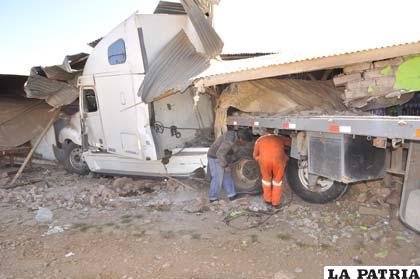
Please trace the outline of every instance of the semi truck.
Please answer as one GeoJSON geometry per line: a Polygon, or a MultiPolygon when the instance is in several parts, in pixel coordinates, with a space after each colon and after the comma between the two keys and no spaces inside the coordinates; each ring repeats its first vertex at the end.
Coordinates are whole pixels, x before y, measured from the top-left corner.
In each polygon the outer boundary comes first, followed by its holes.
{"type": "MultiPolygon", "coordinates": [[[[211,29],[210,18],[197,14],[198,8],[193,1],[183,1],[176,14],[134,14],[101,39],[93,49],[78,80],[79,96],[79,112],[71,117],[70,123],[60,131],[56,154],[70,170],[80,174],[90,172],[125,175],[170,176],[189,176],[200,170],[207,170],[207,151],[215,136],[227,129],[249,129],[257,137],[266,128],[293,139],[286,175],[289,185],[300,197],[309,202],[326,203],[339,198],[353,183],[382,178],[388,173],[405,177],[399,214],[401,221],[414,230],[420,231],[420,117],[416,115],[392,116],[370,114],[362,110],[343,105],[343,90],[333,86],[331,81],[334,77],[349,78],[350,74],[343,72],[346,67],[359,68],[360,77],[376,63],[406,57],[407,61],[420,52],[420,43],[403,41],[399,44],[321,56],[284,58],[280,53],[242,59],[225,61],[218,59],[220,44],[211,29]],[[308,101],[312,95],[317,95],[313,101],[308,101]],[[200,21],[204,17],[209,26],[200,21]],[[207,34],[201,32],[208,27],[207,34]],[[178,12],[184,8],[187,12],[178,12]]],[[[258,167],[248,151],[240,150],[233,166],[233,176],[239,191],[250,192],[257,190],[260,182],[258,167]]],[[[401,106],[416,94],[412,87],[380,96],[372,104],[370,96],[359,96],[358,101],[362,100],[372,108],[378,108],[379,100],[391,102],[401,106]]]]}

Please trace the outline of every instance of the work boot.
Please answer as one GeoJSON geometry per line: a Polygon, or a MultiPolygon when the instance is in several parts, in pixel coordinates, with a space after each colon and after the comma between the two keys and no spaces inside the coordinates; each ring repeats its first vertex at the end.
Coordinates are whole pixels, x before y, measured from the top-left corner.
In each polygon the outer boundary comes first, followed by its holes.
{"type": "Polygon", "coordinates": [[[233,201],[242,197],[242,195],[238,194],[234,195],[236,196],[229,197],[229,200],[232,201],[233,201]]]}
{"type": "Polygon", "coordinates": [[[280,206],[281,202],[282,195],[283,191],[283,187],[281,186],[273,186],[272,195],[272,204],[274,207],[279,206],[280,206]]]}
{"type": "Polygon", "coordinates": [[[263,198],[266,203],[271,203],[272,201],[272,190],[271,185],[268,186],[263,184],[262,189],[263,187],[263,198]]]}

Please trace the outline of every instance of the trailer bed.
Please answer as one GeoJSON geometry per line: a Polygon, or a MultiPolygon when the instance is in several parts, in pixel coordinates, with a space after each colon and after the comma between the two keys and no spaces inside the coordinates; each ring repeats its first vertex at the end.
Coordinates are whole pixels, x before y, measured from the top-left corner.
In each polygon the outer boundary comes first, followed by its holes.
{"type": "Polygon", "coordinates": [[[249,114],[244,113],[238,116],[230,116],[227,121],[227,125],[253,127],[274,128],[288,130],[347,134],[365,136],[379,137],[393,139],[420,140],[420,116],[372,116],[323,115],[317,116],[292,116],[249,114]]]}

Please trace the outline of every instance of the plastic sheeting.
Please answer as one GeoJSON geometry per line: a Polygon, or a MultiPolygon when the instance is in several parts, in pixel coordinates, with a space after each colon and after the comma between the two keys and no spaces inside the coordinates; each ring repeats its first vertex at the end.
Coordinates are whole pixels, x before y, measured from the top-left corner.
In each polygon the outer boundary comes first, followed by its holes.
{"type": "Polygon", "coordinates": [[[243,112],[254,113],[275,113],[281,115],[306,114],[334,114],[346,111],[346,107],[342,103],[341,96],[342,92],[335,89],[330,82],[301,80],[262,79],[262,80],[240,82],[229,85],[222,93],[218,100],[216,108],[215,130],[216,136],[225,129],[228,109],[233,107],[243,112]]]}
{"type": "Polygon", "coordinates": [[[51,113],[49,113],[51,107],[41,100],[32,100],[19,97],[0,97],[0,147],[15,147],[23,144],[29,141],[41,133],[51,118],[51,113]]]}

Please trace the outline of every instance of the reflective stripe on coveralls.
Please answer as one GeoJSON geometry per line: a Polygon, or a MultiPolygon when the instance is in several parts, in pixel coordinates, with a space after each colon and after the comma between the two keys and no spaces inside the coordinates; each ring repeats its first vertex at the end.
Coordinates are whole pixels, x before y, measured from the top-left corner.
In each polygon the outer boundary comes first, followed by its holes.
{"type": "Polygon", "coordinates": [[[284,174],[284,171],[288,158],[284,151],[284,145],[290,146],[290,139],[288,138],[269,134],[261,137],[256,141],[254,148],[254,158],[259,164],[263,182],[264,201],[271,202],[274,206],[281,204],[281,197],[283,189],[281,182],[284,174]],[[273,188],[270,183],[264,183],[272,180],[273,184],[273,188]]]}

